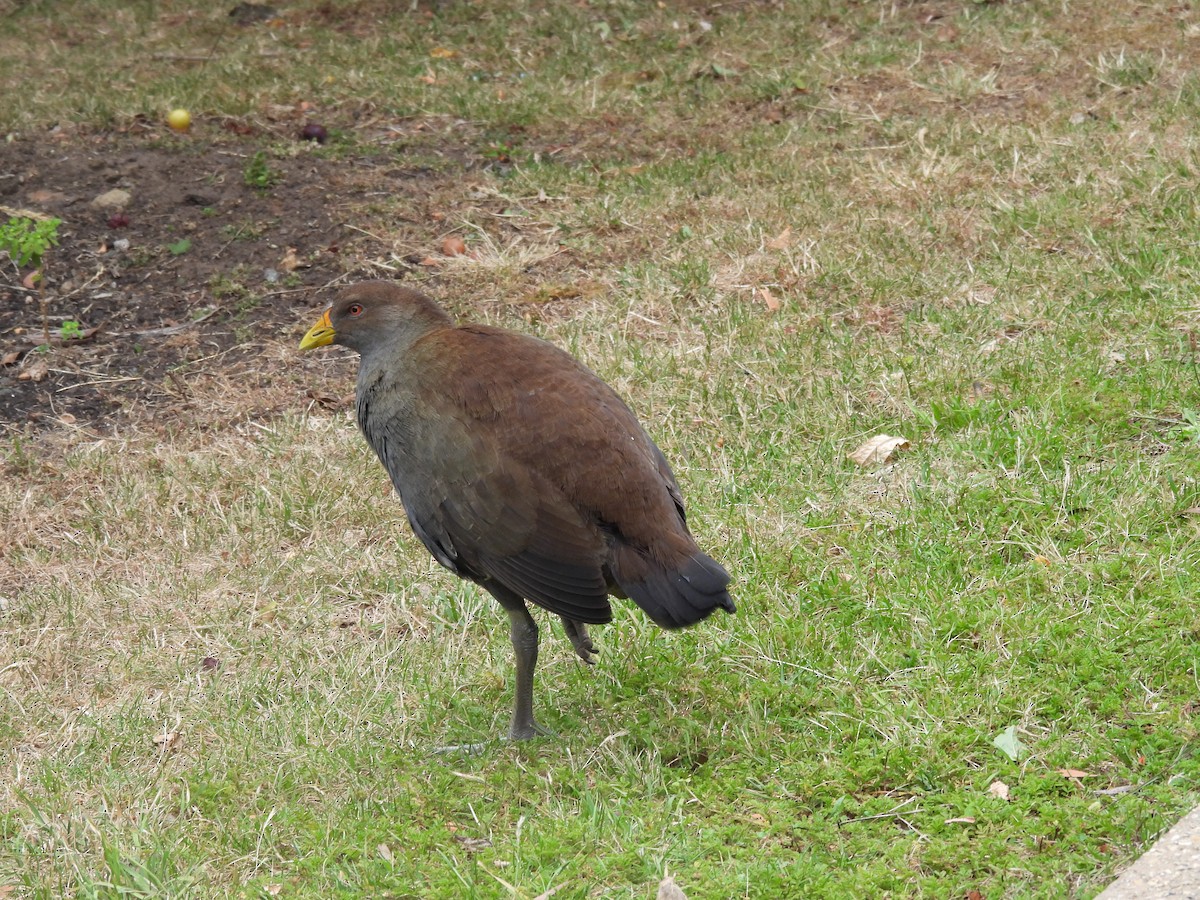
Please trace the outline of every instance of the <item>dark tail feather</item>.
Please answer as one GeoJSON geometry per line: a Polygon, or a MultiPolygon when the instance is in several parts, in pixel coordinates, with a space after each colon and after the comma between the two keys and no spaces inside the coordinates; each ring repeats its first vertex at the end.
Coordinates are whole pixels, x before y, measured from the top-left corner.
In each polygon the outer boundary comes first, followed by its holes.
{"type": "Polygon", "coordinates": [[[675,570],[668,570],[641,556],[629,548],[623,548],[623,552],[618,553],[612,573],[621,590],[644,610],[656,624],[668,629],[676,629],[694,624],[706,618],[719,607],[733,614],[737,609],[727,590],[731,578],[719,563],[698,551],[675,570]]]}

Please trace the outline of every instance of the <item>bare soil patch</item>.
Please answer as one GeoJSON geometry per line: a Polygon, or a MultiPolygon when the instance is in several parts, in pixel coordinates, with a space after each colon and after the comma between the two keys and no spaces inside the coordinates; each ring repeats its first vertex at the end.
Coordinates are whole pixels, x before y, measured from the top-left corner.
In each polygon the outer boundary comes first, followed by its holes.
{"type": "Polygon", "coordinates": [[[385,257],[392,247],[348,224],[357,218],[346,213],[386,193],[390,200],[428,197],[434,182],[452,176],[423,167],[407,167],[385,148],[335,160],[305,147],[293,156],[264,156],[274,182],[265,190],[247,183],[246,169],[263,144],[247,139],[205,144],[129,133],[0,142],[0,206],[59,217],[61,243],[48,258],[46,290],[52,336],[66,319],[78,322],[87,339],[56,340],[46,353],[39,300],[10,261],[3,260],[0,281],[0,428],[36,431],[52,423],[76,424],[103,432],[123,424],[166,416],[190,406],[196,397],[240,393],[243,400],[228,409],[263,412],[301,400],[312,368],[327,371],[337,358],[301,363],[291,351],[313,309],[324,301],[317,291],[363,271],[365,259],[385,257]],[[130,193],[123,210],[98,208],[93,199],[115,188],[130,193]],[[298,368],[302,379],[279,377],[298,368]]]}

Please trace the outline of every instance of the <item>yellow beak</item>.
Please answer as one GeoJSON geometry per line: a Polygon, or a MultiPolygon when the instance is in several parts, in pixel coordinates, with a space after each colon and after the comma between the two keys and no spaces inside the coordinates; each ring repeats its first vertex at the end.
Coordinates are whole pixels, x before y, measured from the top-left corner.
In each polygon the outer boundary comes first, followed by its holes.
{"type": "Polygon", "coordinates": [[[299,344],[299,349],[303,351],[332,344],[337,333],[330,322],[330,310],[326,309],[320,318],[309,330],[299,344]]]}

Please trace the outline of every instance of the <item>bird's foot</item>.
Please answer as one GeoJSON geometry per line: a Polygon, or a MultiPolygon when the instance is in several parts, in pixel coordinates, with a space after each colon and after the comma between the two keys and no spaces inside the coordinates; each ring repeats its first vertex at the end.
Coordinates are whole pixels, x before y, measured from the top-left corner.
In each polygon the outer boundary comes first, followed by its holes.
{"type": "Polygon", "coordinates": [[[539,737],[559,738],[558,734],[554,731],[541,725],[531,718],[526,721],[519,722],[514,720],[510,727],[508,739],[513,742],[529,740],[539,737]]]}
{"type": "Polygon", "coordinates": [[[577,655],[588,665],[595,665],[594,654],[598,652],[589,635],[585,624],[563,617],[564,630],[570,640],[577,655]]]}

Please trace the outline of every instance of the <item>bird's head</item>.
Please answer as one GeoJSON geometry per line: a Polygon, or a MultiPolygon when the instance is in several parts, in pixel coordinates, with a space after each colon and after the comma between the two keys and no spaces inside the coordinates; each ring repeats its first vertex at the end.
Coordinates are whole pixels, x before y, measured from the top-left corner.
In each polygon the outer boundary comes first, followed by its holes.
{"type": "Polygon", "coordinates": [[[309,330],[300,343],[299,350],[307,350],[336,343],[366,354],[378,347],[407,345],[433,329],[453,326],[450,317],[428,297],[416,291],[385,280],[357,284],[343,289],[320,318],[309,330]]]}

